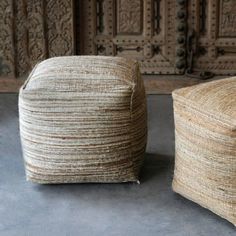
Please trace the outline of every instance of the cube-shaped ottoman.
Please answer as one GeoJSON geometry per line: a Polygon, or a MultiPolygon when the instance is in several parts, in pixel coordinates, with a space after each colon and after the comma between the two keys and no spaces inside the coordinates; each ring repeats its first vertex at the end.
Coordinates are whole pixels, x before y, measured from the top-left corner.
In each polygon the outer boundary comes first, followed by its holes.
{"type": "Polygon", "coordinates": [[[27,179],[37,183],[65,183],[88,182],[123,182],[138,181],[140,168],[144,157],[147,135],[146,101],[144,85],[140,75],[138,63],[128,59],[116,57],[94,56],[71,56],[67,57],[58,57],[45,60],[36,66],[25,83],[20,90],[19,97],[19,109],[20,131],[25,167],[27,179]]]}
{"type": "Polygon", "coordinates": [[[208,209],[236,225],[236,77],[219,80],[177,90],[173,92],[174,107],[176,154],[173,184],[173,190],[178,193],[208,209]]]}

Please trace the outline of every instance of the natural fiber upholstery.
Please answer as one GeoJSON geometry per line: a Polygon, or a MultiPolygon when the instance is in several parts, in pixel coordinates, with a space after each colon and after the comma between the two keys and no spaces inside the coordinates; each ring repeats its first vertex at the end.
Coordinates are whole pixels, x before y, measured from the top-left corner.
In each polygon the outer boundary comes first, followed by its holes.
{"type": "Polygon", "coordinates": [[[173,91],[175,124],[176,149],[175,166],[173,185],[174,191],[210,210],[236,225],[236,77],[220,80],[173,91]]]}
{"type": "Polygon", "coordinates": [[[27,179],[39,183],[61,183],[84,182],[118,182],[137,181],[145,150],[147,130],[145,92],[139,69],[138,63],[124,58],[95,56],[72,56],[52,58],[44,61],[37,65],[20,91],[19,98],[20,129],[25,165],[27,179]]]}

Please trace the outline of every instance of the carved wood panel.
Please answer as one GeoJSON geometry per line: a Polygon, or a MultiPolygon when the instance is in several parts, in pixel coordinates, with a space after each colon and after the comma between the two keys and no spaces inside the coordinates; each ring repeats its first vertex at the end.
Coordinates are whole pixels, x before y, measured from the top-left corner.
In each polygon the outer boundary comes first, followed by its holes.
{"type": "Polygon", "coordinates": [[[30,65],[31,67],[37,63],[39,61],[43,60],[48,57],[47,52],[47,32],[46,28],[45,11],[45,1],[39,0],[32,0],[27,2],[27,16],[28,28],[27,26],[28,34],[28,45],[27,45],[29,56],[30,65]]]}
{"type": "Polygon", "coordinates": [[[188,40],[187,36],[189,31],[193,29],[196,34],[193,61],[193,69],[211,71],[217,74],[236,74],[236,0],[114,0],[1,0],[0,7],[0,76],[17,77],[26,75],[36,63],[49,57],[64,55],[85,54],[108,55],[130,57],[140,61],[142,73],[150,74],[183,74],[189,63],[188,40]],[[73,38],[76,31],[76,42],[73,38]]]}
{"type": "Polygon", "coordinates": [[[184,43],[177,40],[186,29],[182,28],[177,29],[176,18],[176,14],[182,6],[175,0],[90,0],[81,2],[81,9],[83,28],[82,33],[80,30],[80,42],[81,40],[80,54],[108,55],[130,57],[139,60],[141,64],[141,69],[143,73],[154,74],[176,74],[183,73],[185,65],[185,58],[176,54],[178,49],[185,50],[184,43]]]}
{"type": "Polygon", "coordinates": [[[0,37],[0,75],[3,76],[18,77],[28,74],[34,65],[38,62],[49,57],[64,55],[70,55],[74,54],[74,36],[73,13],[73,0],[2,0],[0,4],[0,26],[1,30],[0,37]]]}
{"type": "Polygon", "coordinates": [[[15,59],[16,57],[15,68],[16,74],[17,76],[21,76],[27,73],[30,69],[30,63],[28,49],[28,39],[29,41],[28,32],[28,26],[27,24],[29,23],[27,19],[27,2],[24,0],[17,0],[19,1],[14,1],[14,21],[15,29],[14,27],[15,35],[15,49],[14,47],[15,53],[15,59]]]}
{"type": "Polygon", "coordinates": [[[194,56],[194,68],[198,70],[203,70],[210,71],[216,74],[221,75],[232,74],[236,74],[236,0],[211,0],[207,1],[201,0],[189,0],[189,15],[192,17],[189,17],[189,28],[194,29],[198,37],[197,48],[197,55],[194,56]]]}
{"type": "Polygon", "coordinates": [[[73,0],[46,0],[46,13],[48,44],[47,43],[49,57],[68,55],[74,55],[74,36],[73,13],[73,0]]]}
{"type": "Polygon", "coordinates": [[[14,64],[15,66],[14,49],[14,33],[13,12],[13,1],[11,0],[2,0],[0,6],[0,58],[0,75],[3,74],[11,77],[15,75],[15,69],[14,64]]]}

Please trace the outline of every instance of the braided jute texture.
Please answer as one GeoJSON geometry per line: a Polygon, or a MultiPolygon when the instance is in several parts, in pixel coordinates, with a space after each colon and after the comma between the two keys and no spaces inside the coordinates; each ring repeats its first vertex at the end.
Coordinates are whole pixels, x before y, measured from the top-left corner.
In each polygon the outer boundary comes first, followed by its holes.
{"type": "Polygon", "coordinates": [[[147,136],[146,97],[142,79],[140,75],[138,63],[127,59],[116,57],[92,56],[70,56],[52,58],[42,62],[35,67],[25,84],[20,90],[19,99],[20,132],[27,179],[39,183],[65,183],[88,182],[119,182],[138,181],[139,172],[144,158],[147,136]]]}
{"type": "Polygon", "coordinates": [[[175,160],[175,167],[173,183],[173,190],[178,193],[208,209],[236,225],[236,77],[220,80],[177,90],[173,92],[174,106],[175,128],[176,155],[175,160]]]}

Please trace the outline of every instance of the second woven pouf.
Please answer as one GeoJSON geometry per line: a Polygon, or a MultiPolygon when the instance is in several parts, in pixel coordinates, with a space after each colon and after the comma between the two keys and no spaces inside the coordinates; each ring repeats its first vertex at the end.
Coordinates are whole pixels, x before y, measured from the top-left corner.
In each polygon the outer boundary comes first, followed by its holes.
{"type": "Polygon", "coordinates": [[[236,77],[220,80],[178,90],[173,93],[174,105],[175,126],[176,148],[176,155],[173,188],[176,192],[212,211],[236,225],[236,77]]]}
{"type": "Polygon", "coordinates": [[[138,63],[127,59],[121,58],[93,56],[72,56],[52,58],[44,61],[37,65],[20,91],[19,98],[20,131],[27,179],[39,183],[64,183],[87,182],[117,182],[138,181],[139,171],[144,157],[147,133],[146,106],[145,92],[139,69],[138,63]]]}

